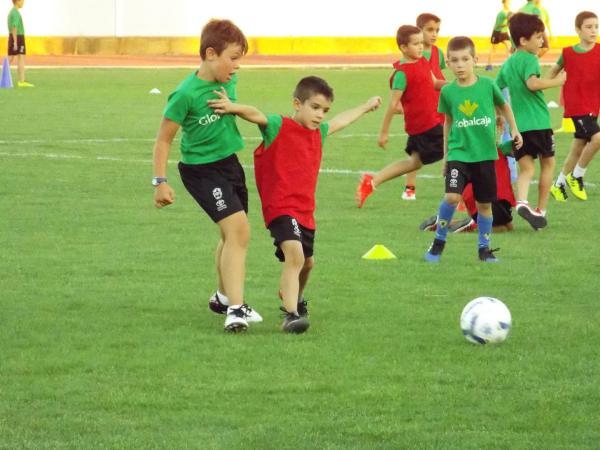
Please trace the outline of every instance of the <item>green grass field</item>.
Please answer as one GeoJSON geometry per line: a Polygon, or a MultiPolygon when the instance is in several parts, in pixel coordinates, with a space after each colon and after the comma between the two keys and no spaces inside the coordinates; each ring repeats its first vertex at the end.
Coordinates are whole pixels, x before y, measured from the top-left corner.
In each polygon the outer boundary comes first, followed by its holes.
{"type": "MultiPolygon", "coordinates": [[[[176,203],[162,211],[152,207],[151,148],[167,95],[190,70],[45,69],[29,71],[35,90],[0,90],[0,449],[9,449],[511,449],[598,449],[600,394],[596,377],[600,371],[599,300],[600,246],[596,237],[600,204],[600,162],[596,160],[587,173],[589,201],[550,202],[548,228],[536,233],[516,215],[514,232],[492,237],[502,263],[484,265],[477,260],[475,234],[451,235],[441,264],[432,266],[421,259],[433,236],[416,229],[422,220],[435,213],[444,190],[438,164],[420,172],[417,203],[400,201],[403,179],[384,184],[360,211],[354,205],[353,197],[360,170],[374,170],[404,155],[405,138],[399,119],[387,152],[375,146],[383,111],[374,112],[327,141],[322,168],[318,191],[316,266],[306,293],[311,311],[311,330],[301,337],[281,334],[277,294],[280,267],[262,220],[252,170],[248,168],[252,236],[247,265],[246,298],[266,319],[241,336],[223,333],[223,318],[207,311],[207,299],[215,289],[213,255],[218,232],[185,191],[176,172],[177,145],[171,153],[170,177],[177,194],[176,203]],[[513,328],[509,339],[498,347],[477,347],[463,339],[458,324],[460,312],[468,301],[484,294],[502,299],[513,312],[513,328]],[[365,261],[360,258],[373,244],[384,244],[399,257],[389,261],[365,261]],[[164,95],[147,94],[157,86],[164,95]]],[[[290,113],[292,87],[302,75],[315,74],[327,78],[337,94],[331,116],[376,95],[388,96],[388,70],[241,70],[238,98],[267,112],[290,113]]],[[[253,126],[240,124],[248,146],[239,156],[249,167],[259,134],[253,126]]],[[[572,136],[557,134],[557,166],[561,165],[572,136]]],[[[553,109],[554,128],[560,127],[560,110],[553,109]]],[[[546,92],[547,100],[557,99],[558,91],[546,92]]]]}

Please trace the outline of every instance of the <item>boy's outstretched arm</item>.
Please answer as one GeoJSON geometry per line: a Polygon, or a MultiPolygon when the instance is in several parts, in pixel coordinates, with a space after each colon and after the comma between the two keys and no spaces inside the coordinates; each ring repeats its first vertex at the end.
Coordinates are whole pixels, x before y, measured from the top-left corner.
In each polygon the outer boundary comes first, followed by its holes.
{"type": "Polygon", "coordinates": [[[517,126],[512,109],[508,103],[504,103],[504,104],[498,107],[502,114],[502,115],[508,123],[511,131],[511,136],[513,140],[514,144],[517,149],[521,148],[523,144],[523,140],[521,135],[518,130],[517,126]]]}
{"type": "Polygon", "coordinates": [[[566,72],[563,71],[559,73],[558,72],[557,76],[551,79],[545,78],[540,78],[533,75],[527,79],[526,84],[529,90],[533,91],[542,90],[550,88],[557,87],[564,85],[566,78],[566,72]]]}
{"type": "Polygon", "coordinates": [[[376,96],[371,98],[366,102],[359,106],[336,115],[329,123],[328,136],[346,127],[358,119],[364,114],[376,110],[381,104],[381,97],[376,96]]]}
{"type": "MultiPolygon", "coordinates": [[[[153,163],[154,177],[167,178],[167,167],[171,144],[180,126],[179,124],[167,118],[163,118],[160,125],[153,152],[153,163]]],[[[165,182],[155,187],[154,198],[154,204],[158,209],[173,203],[175,195],[173,189],[165,182]]]]}
{"type": "Polygon", "coordinates": [[[214,91],[214,93],[220,97],[217,99],[212,99],[207,101],[208,105],[218,114],[234,114],[245,120],[263,127],[267,125],[267,119],[265,115],[255,107],[231,102],[226,93],[224,87],[219,91],[214,91]]]}

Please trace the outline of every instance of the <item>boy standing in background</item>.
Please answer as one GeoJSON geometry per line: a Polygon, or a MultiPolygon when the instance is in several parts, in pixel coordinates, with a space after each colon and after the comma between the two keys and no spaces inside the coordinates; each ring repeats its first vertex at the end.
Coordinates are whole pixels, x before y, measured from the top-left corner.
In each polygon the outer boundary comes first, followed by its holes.
{"type": "Polygon", "coordinates": [[[493,223],[492,208],[491,203],[497,199],[495,161],[498,157],[496,145],[496,107],[501,112],[505,120],[509,123],[513,140],[517,148],[521,147],[522,141],[510,107],[506,102],[500,90],[490,78],[477,76],[474,72],[476,59],[474,42],[469,37],[459,36],[450,40],[447,51],[449,67],[456,77],[455,81],[442,88],[438,111],[445,113],[444,134],[444,155],[445,195],[441,203],[437,217],[435,238],[425,256],[425,260],[431,263],[439,262],[445,246],[449,225],[466,186],[471,183],[477,207],[478,259],[483,262],[497,262],[498,260],[489,246],[493,223]]]}
{"type": "Polygon", "coordinates": [[[12,0],[14,6],[9,13],[7,21],[9,33],[7,54],[10,56],[11,64],[13,63],[16,55],[17,62],[18,78],[17,87],[34,87],[34,85],[25,81],[25,59],[26,51],[24,27],[22,17],[19,11],[24,5],[24,0],[12,0]]]}

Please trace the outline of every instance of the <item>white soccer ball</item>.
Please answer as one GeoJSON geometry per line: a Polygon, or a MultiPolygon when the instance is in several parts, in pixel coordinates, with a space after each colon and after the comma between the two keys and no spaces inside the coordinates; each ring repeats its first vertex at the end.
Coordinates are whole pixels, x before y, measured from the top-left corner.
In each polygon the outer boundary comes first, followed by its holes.
{"type": "Polygon", "coordinates": [[[468,303],[464,308],[461,314],[460,320],[460,324],[463,334],[468,341],[477,344],[484,344],[499,343],[505,340],[509,333],[511,326],[511,313],[505,304],[501,301],[495,298],[489,297],[478,297],[468,303]]]}

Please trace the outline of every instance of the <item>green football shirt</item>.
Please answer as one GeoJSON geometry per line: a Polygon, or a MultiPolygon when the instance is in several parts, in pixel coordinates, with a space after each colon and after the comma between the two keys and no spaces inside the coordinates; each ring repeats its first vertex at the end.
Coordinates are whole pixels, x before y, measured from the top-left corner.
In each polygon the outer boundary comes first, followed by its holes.
{"type": "Polygon", "coordinates": [[[545,97],[542,90],[532,91],[528,88],[526,82],[531,76],[535,76],[539,77],[541,74],[538,56],[523,50],[517,50],[502,66],[498,75],[496,82],[501,89],[508,87],[511,99],[511,104],[519,131],[522,132],[534,130],[543,130],[551,128],[550,115],[546,105],[545,97]]]}
{"type": "Polygon", "coordinates": [[[502,106],[505,102],[500,90],[491,78],[480,76],[474,84],[469,86],[461,86],[455,81],[444,86],[441,91],[438,111],[452,117],[452,124],[448,138],[448,161],[475,162],[498,159],[496,147],[496,119],[495,106],[502,106]]]}
{"type": "Polygon", "coordinates": [[[528,0],[527,4],[525,4],[521,9],[520,7],[519,12],[530,14],[534,14],[541,18],[542,20],[542,11],[535,4],[533,0],[528,0]]]}
{"type": "Polygon", "coordinates": [[[16,27],[17,31],[17,35],[23,35],[25,34],[23,22],[22,17],[18,9],[16,8],[12,8],[8,16],[8,21],[7,19],[9,34],[11,33],[13,28],[16,27]]]}
{"type": "Polygon", "coordinates": [[[406,75],[403,71],[396,71],[393,77],[391,89],[394,90],[398,90],[405,91],[407,86],[407,82],[406,75]]]}
{"type": "Polygon", "coordinates": [[[211,82],[199,79],[195,72],[184,80],[169,97],[163,116],[181,125],[182,129],[182,135],[180,148],[181,154],[181,161],[186,164],[204,164],[214,162],[225,158],[242,149],[244,145],[236,123],[236,116],[231,114],[220,115],[215,113],[208,105],[206,100],[219,98],[214,92],[224,87],[228,96],[233,102],[237,100],[236,89],[237,75],[234,75],[230,81],[226,83],[211,82]]]}
{"type": "MultiPolygon", "coordinates": [[[[439,61],[440,69],[445,69],[447,68],[445,59],[444,54],[441,48],[437,47],[439,57],[439,61]]],[[[429,50],[423,50],[422,56],[423,55],[429,62],[431,59],[431,49],[429,50]]]]}
{"type": "Polygon", "coordinates": [[[507,33],[509,31],[508,26],[508,12],[504,10],[503,10],[498,13],[498,14],[496,18],[496,21],[494,25],[494,31],[499,32],[507,33]]]}

